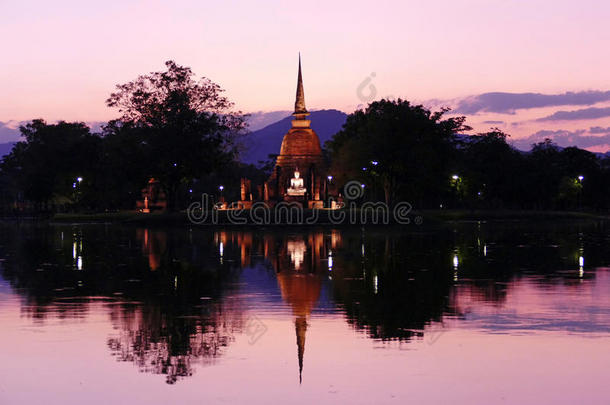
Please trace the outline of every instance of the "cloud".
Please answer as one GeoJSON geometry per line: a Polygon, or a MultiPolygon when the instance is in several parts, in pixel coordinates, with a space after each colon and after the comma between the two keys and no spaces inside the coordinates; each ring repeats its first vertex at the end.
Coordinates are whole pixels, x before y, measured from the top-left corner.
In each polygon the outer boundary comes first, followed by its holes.
{"type": "Polygon", "coordinates": [[[597,126],[593,127],[592,126],[589,130],[590,133],[610,133],[610,127],[605,128],[597,126]]]}
{"type": "Polygon", "coordinates": [[[595,119],[606,117],[610,117],[610,107],[606,108],[598,108],[592,107],[590,108],[582,109],[570,111],[558,111],[548,116],[537,119],[536,121],[555,121],[572,120],[595,119]]]}
{"type": "Polygon", "coordinates": [[[610,101],[610,91],[581,91],[579,92],[568,92],[560,94],[520,93],[492,92],[469,97],[460,100],[457,106],[453,112],[461,114],[475,114],[481,112],[486,112],[508,114],[515,114],[515,110],[568,105],[592,105],[601,102],[610,101]]]}
{"type": "Polygon", "coordinates": [[[581,148],[592,148],[610,144],[610,131],[600,136],[589,135],[589,132],[583,129],[573,131],[565,130],[541,130],[525,138],[517,139],[513,141],[514,146],[523,150],[529,150],[532,144],[543,141],[546,138],[550,138],[558,145],[562,147],[577,146],[581,148]]]}
{"type": "MultiPolygon", "coordinates": [[[[19,128],[21,125],[25,125],[32,121],[16,121],[13,120],[9,121],[0,121],[0,143],[5,143],[14,142],[22,140],[21,135],[19,128]]],[[[106,121],[90,121],[85,123],[91,130],[91,132],[97,133],[101,132],[102,126],[106,125],[106,121]]],[[[47,122],[50,124],[56,122],[47,122]]]]}
{"type": "Polygon", "coordinates": [[[280,120],[291,115],[291,111],[284,110],[282,111],[277,111],[265,112],[261,111],[255,112],[250,113],[247,120],[250,130],[253,131],[263,128],[280,120]]]}
{"type": "Polygon", "coordinates": [[[8,121],[4,122],[0,121],[0,143],[14,142],[19,140],[21,135],[20,136],[19,126],[23,122],[12,121],[8,121]]]}
{"type": "Polygon", "coordinates": [[[481,122],[485,124],[500,125],[505,124],[505,122],[500,120],[488,120],[481,122]]]}

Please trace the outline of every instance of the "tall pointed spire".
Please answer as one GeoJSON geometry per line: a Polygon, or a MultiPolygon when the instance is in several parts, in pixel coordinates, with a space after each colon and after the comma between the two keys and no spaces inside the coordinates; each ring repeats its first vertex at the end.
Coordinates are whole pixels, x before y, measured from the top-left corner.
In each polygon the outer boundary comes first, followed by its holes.
{"type": "Polygon", "coordinates": [[[294,115],[301,114],[307,114],[307,111],[305,105],[304,93],[302,77],[301,68],[301,63],[300,52],[299,54],[299,58],[298,77],[296,95],[295,108],[294,115]]]}
{"type": "Polygon", "coordinates": [[[304,354],[307,325],[306,317],[299,317],[295,319],[295,325],[297,341],[298,352],[299,374],[299,383],[302,383],[302,375],[304,354]]]}

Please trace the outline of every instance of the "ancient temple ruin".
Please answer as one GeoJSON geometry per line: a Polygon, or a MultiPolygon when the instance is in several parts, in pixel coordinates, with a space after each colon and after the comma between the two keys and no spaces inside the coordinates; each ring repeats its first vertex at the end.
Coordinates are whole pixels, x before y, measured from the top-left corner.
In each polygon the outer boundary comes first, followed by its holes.
{"type": "MultiPolygon", "coordinates": [[[[328,193],[328,178],[319,138],[310,126],[311,121],[307,119],[308,113],[305,105],[305,101],[301,67],[301,61],[299,56],[298,74],[295,105],[291,129],[284,135],[279,154],[277,158],[273,172],[269,178],[262,186],[259,195],[271,206],[281,201],[296,202],[301,204],[306,208],[324,208],[324,200],[328,193]]],[[[247,209],[252,205],[252,187],[249,179],[241,179],[241,205],[247,209]]]]}

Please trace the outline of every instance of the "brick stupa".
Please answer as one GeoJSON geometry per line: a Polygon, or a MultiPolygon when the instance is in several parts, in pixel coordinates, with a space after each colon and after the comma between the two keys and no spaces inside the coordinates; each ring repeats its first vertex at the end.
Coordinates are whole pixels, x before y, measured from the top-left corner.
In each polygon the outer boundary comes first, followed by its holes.
{"type": "Polygon", "coordinates": [[[322,194],[325,190],[326,185],[325,166],[319,139],[317,135],[310,126],[311,121],[307,119],[308,113],[305,104],[300,55],[299,57],[298,75],[295,106],[291,129],[284,135],[279,154],[277,158],[274,170],[264,187],[264,199],[271,202],[284,201],[294,201],[301,202],[305,207],[314,208],[323,207],[322,194]],[[294,187],[295,181],[299,176],[303,179],[296,184],[302,183],[303,193],[296,192],[294,187]]]}

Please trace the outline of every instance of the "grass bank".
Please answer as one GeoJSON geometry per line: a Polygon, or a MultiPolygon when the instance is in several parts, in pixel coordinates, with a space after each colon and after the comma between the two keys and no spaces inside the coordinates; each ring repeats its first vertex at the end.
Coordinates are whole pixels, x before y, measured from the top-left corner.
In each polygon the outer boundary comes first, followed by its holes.
{"type": "MultiPolygon", "coordinates": [[[[415,224],[463,221],[538,221],[561,220],[609,220],[610,216],[598,213],[566,211],[497,210],[496,210],[422,210],[409,213],[408,217],[411,222],[415,224]]],[[[192,223],[185,212],[165,213],[144,213],[133,211],[120,211],[122,212],[82,214],[77,213],[67,214],[57,214],[48,220],[54,223],[119,223],[149,225],[184,225],[192,223]]],[[[277,218],[272,214],[267,224],[276,225],[303,223],[311,225],[330,224],[337,224],[332,219],[331,214],[325,210],[318,211],[316,219],[310,222],[305,222],[307,218],[312,218],[313,211],[307,210],[303,212],[303,220],[299,221],[294,218],[290,220],[284,216],[277,218]]],[[[253,222],[247,211],[237,216],[226,211],[218,211],[214,221],[210,212],[207,220],[201,225],[228,224],[250,225],[255,226],[260,223],[253,222]]],[[[355,225],[372,224],[370,216],[364,215],[369,220],[361,221],[363,212],[359,211],[345,212],[345,219],[340,225],[355,225]]],[[[393,218],[390,214],[390,223],[397,223],[393,218]]]]}

